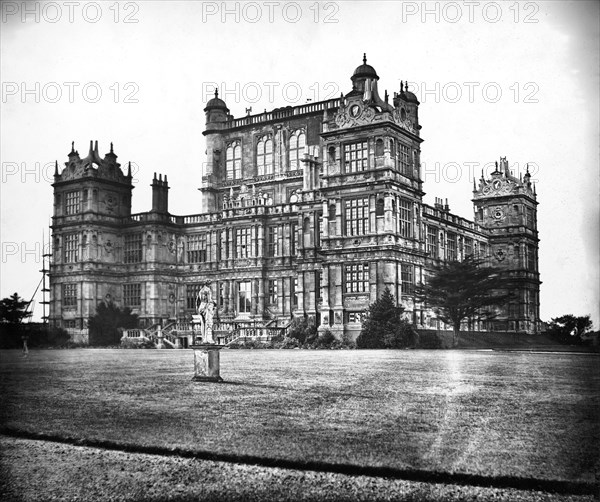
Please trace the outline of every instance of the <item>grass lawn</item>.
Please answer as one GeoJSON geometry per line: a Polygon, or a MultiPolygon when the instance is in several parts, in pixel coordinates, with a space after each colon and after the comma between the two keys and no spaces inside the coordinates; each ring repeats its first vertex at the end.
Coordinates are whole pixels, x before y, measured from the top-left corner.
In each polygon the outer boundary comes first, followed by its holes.
{"type": "Polygon", "coordinates": [[[0,426],[74,438],[213,452],[221,454],[250,455],[281,459],[442,471],[446,472],[593,482],[600,449],[600,357],[593,355],[458,351],[377,351],[223,350],[221,356],[222,384],[193,382],[193,353],[189,350],[126,350],[81,349],[75,350],[33,350],[25,360],[19,351],[0,351],[0,426]]]}

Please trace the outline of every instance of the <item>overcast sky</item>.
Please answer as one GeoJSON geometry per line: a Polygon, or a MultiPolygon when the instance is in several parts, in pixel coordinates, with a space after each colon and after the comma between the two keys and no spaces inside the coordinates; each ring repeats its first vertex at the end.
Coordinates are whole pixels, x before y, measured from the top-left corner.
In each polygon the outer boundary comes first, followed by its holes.
{"type": "Polygon", "coordinates": [[[472,219],[472,179],[504,155],[518,176],[529,162],[538,194],[542,320],[568,313],[591,316],[599,328],[599,46],[597,2],[409,2],[405,1],[277,2],[2,2],[1,49],[2,108],[1,113],[1,255],[0,298],[16,292],[29,300],[40,280],[42,237],[47,239],[52,207],[52,176],[56,159],[62,168],[73,140],[83,158],[91,140],[98,140],[102,156],[113,144],[120,163],[133,162],[135,183],[133,213],[150,210],[153,172],[169,175],[171,214],[199,214],[201,171],[205,156],[203,108],[217,84],[233,115],[239,118],[251,106],[252,113],[334,97],[351,89],[350,77],[365,53],[380,77],[380,93],[398,91],[400,80],[407,80],[421,102],[420,113],[425,201],[432,204],[435,197],[448,198],[452,212],[472,219]]]}

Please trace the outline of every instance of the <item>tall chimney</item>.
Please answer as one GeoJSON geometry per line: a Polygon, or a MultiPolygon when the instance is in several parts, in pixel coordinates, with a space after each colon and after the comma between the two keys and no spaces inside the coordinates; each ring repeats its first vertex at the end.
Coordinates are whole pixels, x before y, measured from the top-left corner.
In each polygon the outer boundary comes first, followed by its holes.
{"type": "Polygon", "coordinates": [[[157,178],[156,173],[154,173],[154,178],[151,186],[152,188],[152,212],[164,214],[168,214],[168,191],[169,189],[166,174],[163,181],[162,174],[157,178]]]}

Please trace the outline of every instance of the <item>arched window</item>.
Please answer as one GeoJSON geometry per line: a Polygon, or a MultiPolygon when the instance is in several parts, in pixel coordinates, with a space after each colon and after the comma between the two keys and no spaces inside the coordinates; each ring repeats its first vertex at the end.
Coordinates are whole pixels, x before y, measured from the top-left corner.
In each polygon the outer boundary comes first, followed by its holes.
{"type": "Polygon", "coordinates": [[[303,232],[305,232],[305,233],[310,231],[310,219],[309,217],[305,217],[303,221],[303,232]]]}
{"type": "Polygon", "coordinates": [[[328,150],[328,162],[331,163],[335,163],[336,161],[336,150],[334,146],[330,146],[328,150]]]}
{"type": "Polygon", "coordinates": [[[226,150],[226,171],[227,179],[233,180],[234,179],[241,179],[241,146],[239,141],[235,141],[228,146],[226,150]]]}
{"type": "Polygon", "coordinates": [[[383,156],[384,152],[384,144],[382,139],[377,139],[376,143],[375,154],[378,158],[379,157],[383,156]]]}
{"type": "Polygon", "coordinates": [[[273,141],[268,136],[264,136],[259,139],[257,146],[257,173],[259,176],[273,173],[273,141]]]}
{"type": "Polygon", "coordinates": [[[289,145],[289,170],[292,171],[298,170],[302,168],[300,160],[302,159],[304,153],[304,149],[306,144],[306,137],[305,133],[301,130],[297,130],[290,136],[289,145]]]}
{"type": "Polygon", "coordinates": [[[329,221],[334,221],[336,217],[336,205],[335,203],[329,205],[328,217],[329,221]]]}

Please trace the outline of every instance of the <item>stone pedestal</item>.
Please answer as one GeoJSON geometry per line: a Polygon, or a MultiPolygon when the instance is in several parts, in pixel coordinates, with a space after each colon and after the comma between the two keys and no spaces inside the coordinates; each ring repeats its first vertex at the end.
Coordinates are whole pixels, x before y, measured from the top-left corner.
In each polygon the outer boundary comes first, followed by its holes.
{"type": "Polygon", "coordinates": [[[223,380],[220,376],[220,351],[223,347],[215,344],[198,344],[190,346],[194,351],[194,381],[215,382],[222,382],[223,380]]]}

